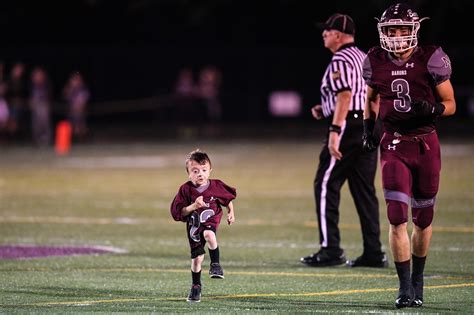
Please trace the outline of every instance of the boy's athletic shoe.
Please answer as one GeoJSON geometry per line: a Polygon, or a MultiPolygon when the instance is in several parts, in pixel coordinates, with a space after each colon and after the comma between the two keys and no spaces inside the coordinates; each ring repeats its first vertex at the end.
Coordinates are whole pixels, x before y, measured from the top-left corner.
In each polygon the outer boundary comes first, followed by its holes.
{"type": "Polygon", "coordinates": [[[224,275],[223,270],[220,265],[219,263],[211,263],[210,267],[209,274],[211,278],[217,278],[224,279],[224,275]]]}
{"type": "Polygon", "coordinates": [[[187,299],[187,302],[200,302],[201,300],[201,285],[197,284],[193,284],[191,288],[190,292],[187,299]]]}

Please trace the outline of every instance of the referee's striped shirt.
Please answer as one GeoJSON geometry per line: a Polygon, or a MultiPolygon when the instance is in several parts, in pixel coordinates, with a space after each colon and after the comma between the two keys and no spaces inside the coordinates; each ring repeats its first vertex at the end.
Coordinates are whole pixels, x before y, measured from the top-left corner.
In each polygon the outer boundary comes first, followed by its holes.
{"type": "Polygon", "coordinates": [[[324,117],[332,116],[335,109],[336,99],[336,93],[349,89],[352,93],[352,99],[350,104],[349,111],[363,111],[367,92],[367,87],[362,75],[362,67],[366,54],[352,43],[342,46],[339,50],[334,53],[331,61],[326,70],[321,83],[321,102],[324,117]]]}

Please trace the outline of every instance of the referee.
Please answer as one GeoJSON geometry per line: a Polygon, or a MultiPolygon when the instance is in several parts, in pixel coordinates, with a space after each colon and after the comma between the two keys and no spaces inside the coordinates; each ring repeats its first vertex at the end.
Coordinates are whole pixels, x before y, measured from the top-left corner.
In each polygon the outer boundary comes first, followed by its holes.
{"type": "Polygon", "coordinates": [[[317,23],[323,30],[322,35],[325,47],[333,53],[332,59],[325,72],[321,84],[321,105],[317,105],[312,108],[312,115],[318,120],[322,119],[327,122],[328,130],[319,159],[319,164],[314,182],[314,190],[320,242],[320,251],[301,259],[302,263],[316,267],[340,265],[345,263],[351,267],[388,267],[388,261],[381,247],[380,236],[378,201],[375,192],[374,181],[377,164],[377,151],[369,153],[363,151],[361,141],[363,129],[363,111],[366,95],[366,86],[362,76],[362,64],[366,55],[354,43],[355,26],[351,16],[340,14],[334,14],[324,23],[317,23]],[[346,179],[359,216],[363,239],[363,254],[354,260],[346,260],[343,250],[340,245],[339,216],[340,190],[346,179]]]}

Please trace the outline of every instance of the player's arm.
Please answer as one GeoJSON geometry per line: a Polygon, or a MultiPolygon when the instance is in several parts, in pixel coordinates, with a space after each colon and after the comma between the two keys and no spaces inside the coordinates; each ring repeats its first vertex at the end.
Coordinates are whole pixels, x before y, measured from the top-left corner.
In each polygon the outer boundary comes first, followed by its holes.
{"type": "Polygon", "coordinates": [[[235,222],[235,218],[233,205],[232,201],[230,201],[227,206],[228,212],[227,217],[227,221],[229,225],[230,225],[235,222]]]}
{"type": "Polygon", "coordinates": [[[368,86],[367,89],[367,96],[364,111],[364,119],[371,119],[375,121],[377,119],[379,111],[379,103],[380,99],[379,95],[376,90],[368,86]]]}
{"type": "Polygon", "coordinates": [[[445,81],[436,86],[436,90],[440,99],[440,101],[445,107],[444,111],[442,115],[443,116],[449,116],[454,114],[456,110],[456,104],[454,96],[454,91],[451,83],[449,79],[445,81]]]}
{"type": "Polygon", "coordinates": [[[376,90],[368,86],[366,102],[364,110],[364,116],[363,127],[364,129],[362,139],[362,145],[364,150],[368,152],[376,151],[378,143],[373,134],[375,126],[375,122],[378,116],[379,110],[380,97],[376,90]]]}

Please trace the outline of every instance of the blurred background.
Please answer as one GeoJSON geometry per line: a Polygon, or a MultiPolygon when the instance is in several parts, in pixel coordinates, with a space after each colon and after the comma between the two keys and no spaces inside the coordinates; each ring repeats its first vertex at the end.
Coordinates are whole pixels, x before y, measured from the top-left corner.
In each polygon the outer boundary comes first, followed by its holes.
{"type": "MultiPolygon", "coordinates": [[[[315,22],[325,21],[334,12],[350,14],[356,22],[356,42],[364,51],[379,43],[375,20],[393,1],[378,0],[356,1],[322,1],[261,0],[257,1],[211,0],[141,0],[133,1],[109,0],[33,1],[18,0],[0,2],[0,138],[2,144],[28,143],[44,146],[52,144],[57,123],[67,118],[74,122],[73,133],[75,141],[175,138],[247,136],[313,136],[321,126],[312,120],[309,108],[319,102],[319,86],[321,77],[331,57],[331,53],[323,47],[321,33],[315,26],[315,22]]],[[[466,27],[474,9],[474,2],[467,0],[440,1],[418,0],[408,2],[414,5],[420,15],[432,18],[422,23],[419,43],[441,45],[452,59],[453,71],[452,81],[457,99],[458,110],[455,116],[443,120],[440,127],[444,134],[468,137],[472,136],[474,115],[474,81],[470,59],[474,56],[474,43],[463,34],[469,31],[466,27]]]]}

